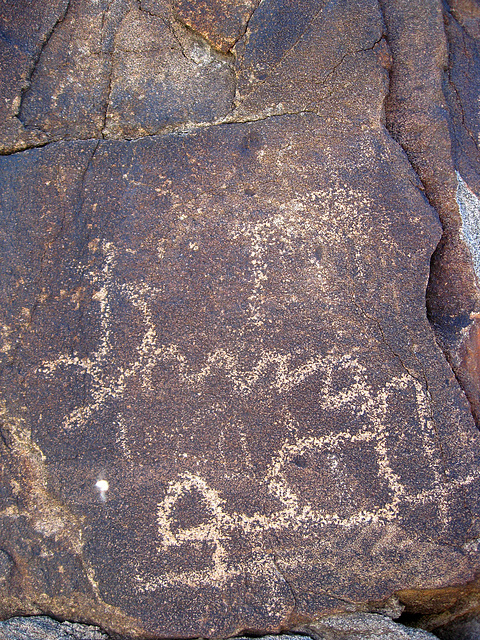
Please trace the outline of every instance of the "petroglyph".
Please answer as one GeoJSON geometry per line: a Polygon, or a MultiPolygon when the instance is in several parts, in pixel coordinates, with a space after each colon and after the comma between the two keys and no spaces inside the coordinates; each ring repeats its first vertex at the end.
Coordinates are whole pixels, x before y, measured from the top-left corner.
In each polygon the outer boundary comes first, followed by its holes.
{"type": "MultiPolygon", "coordinates": [[[[334,612],[398,609],[419,605],[429,617],[447,592],[452,618],[476,603],[475,578],[480,568],[480,438],[449,362],[442,355],[428,321],[440,319],[454,338],[468,320],[472,296],[455,202],[454,166],[463,172],[456,190],[466,236],[472,237],[480,206],[472,190],[478,183],[457,107],[471,92],[462,78],[477,72],[465,59],[460,22],[450,22],[448,4],[366,0],[343,2],[268,0],[247,16],[249,0],[75,0],[61,19],[69,0],[37,0],[31,13],[7,8],[5,55],[12,60],[2,86],[8,101],[3,139],[0,241],[3,250],[0,354],[4,359],[0,444],[4,482],[0,546],[8,560],[0,581],[0,609],[5,618],[19,612],[89,620],[119,638],[220,638],[291,631],[334,612]],[[211,50],[204,38],[229,39],[239,40],[228,56],[211,50]],[[405,89],[422,85],[412,105],[405,104],[405,89]],[[418,65],[410,54],[420,46],[429,59],[418,65]],[[438,86],[447,65],[454,85],[438,86]],[[453,127],[444,127],[446,106],[452,111],[453,127]],[[426,309],[427,286],[433,309],[426,309]]],[[[479,128],[465,108],[465,122],[473,132],[479,128]]]]}
{"type": "MultiPolygon", "coordinates": [[[[292,353],[265,348],[255,349],[255,360],[249,367],[245,367],[245,347],[241,338],[248,327],[262,327],[265,319],[265,302],[269,268],[268,255],[274,245],[280,256],[295,255],[298,250],[298,239],[308,246],[321,230],[321,240],[330,246],[339,243],[339,237],[331,223],[332,210],[337,220],[349,219],[349,238],[364,232],[369,219],[368,212],[371,202],[365,195],[350,187],[339,183],[326,190],[313,191],[306,196],[299,196],[278,205],[278,211],[259,221],[238,221],[230,231],[230,238],[236,243],[244,241],[247,245],[251,272],[251,290],[246,317],[238,332],[239,344],[237,349],[219,347],[205,354],[203,364],[200,368],[192,366],[192,359],[187,351],[174,342],[163,344],[160,340],[152,306],[163,289],[144,282],[124,282],[114,276],[118,250],[114,243],[92,239],[89,244],[95,248],[100,245],[105,257],[100,271],[88,271],[87,278],[98,287],[91,300],[99,304],[100,336],[98,347],[86,357],[81,358],[77,354],[60,356],[53,360],[43,362],[37,370],[43,376],[52,377],[73,367],[82,372],[88,381],[87,401],[69,413],[61,425],[67,430],[82,425],[105,408],[110,403],[123,397],[130,382],[140,378],[144,394],[153,393],[152,372],[161,363],[171,363],[181,384],[201,388],[208,378],[221,371],[232,385],[234,393],[250,394],[259,380],[268,377],[270,388],[280,393],[287,392],[317,372],[330,380],[332,368],[355,366],[355,362],[340,361],[332,355],[308,354],[302,363],[293,362],[292,353]],[[127,364],[107,368],[115,351],[113,305],[120,300],[138,311],[144,331],[136,347],[135,357],[127,364]],[[323,207],[315,206],[315,217],[305,214],[299,223],[299,213],[321,202],[323,207]]],[[[307,261],[319,286],[323,286],[328,275],[310,248],[307,261]]],[[[126,456],[129,457],[128,436],[123,417],[117,413],[118,441],[126,456]]],[[[165,260],[166,242],[163,238],[158,247],[158,259],[165,260]]],[[[190,243],[190,250],[198,251],[197,243],[190,243]]],[[[288,304],[288,295],[284,292],[283,303],[288,304]]],[[[134,249],[126,248],[125,254],[135,253],[134,249]]],[[[296,293],[294,289],[290,295],[294,301],[296,293]]]]}
{"type": "Polygon", "coordinates": [[[258,222],[247,221],[237,223],[231,233],[232,240],[246,239],[249,245],[249,253],[252,276],[252,286],[248,302],[249,307],[247,323],[258,326],[263,325],[265,318],[264,304],[265,300],[265,286],[268,279],[268,250],[272,244],[281,245],[280,255],[295,254],[294,238],[301,238],[305,240],[309,237],[310,226],[307,222],[304,226],[298,225],[298,220],[292,212],[303,206],[296,202],[291,202],[284,212],[268,216],[268,219],[258,222]]]}
{"type": "MultiPolygon", "coordinates": [[[[86,403],[70,412],[63,421],[63,428],[68,430],[84,424],[110,402],[123,397],[130,379],[140,378],[144,394],[153,393],[152,380],[152,371],[160,363],[171,363],[175,365],[173,372],[182,384],[200,389],[207,379],[220,371],[231,384],[234,393],[245,395],[250,394],[260,379],[267,381],[270,389],[280,393],[287,392],[317,372],[321,372],[324,383],[324,396],[327,401],[333,370],[343,369],[363,371],[362,367],[353,354],[340,357],[330,354],[309,356],[300,364],[292,362],[293,354],[265,348],[256,353],[255,360],[250,367],[245,366],[241,345],[237,351],[220,347],[206,354],[202,365],[196,368],[192,366],[188,354],[175,343],[161,344],[152,311],[152,303],[161,290],[156,287],[139,282],[133,283],[117,282],[113,276],[118,252],[112,243],[104,242],[102,246],[106,258],[99,273],[91,272],[87,275],[99,288],[91,300],[99,304],[100,328],[100,338],[98,346],[88,357],[80,358],[77,354],[60,356],[54,360],[43,362],[37,370],[39,374],[49,377],[75,366],[90,377],[90,398],[86,403]],[[105,366],[112,360],[114,343],[112,309],[113,300],[120,298],[124,300],[140,312],[143,334],[136,348],[136,359],[127,366],[118,366],[112,374],[105,366]]],[[[118,439],[127,455],[129,451],[125,423],[120,415],[117,419],[119,432],[118,439]]],[[[264,277],[261,271],[254,276],[253,289],[256,295],[264,277]]],[[[260,320],[260,307],[253,307],[251,318],[254,323],[260,320]]],[[[253,246],[261,246],[256,225],[253,229],[253,246]]],[[[280,225],[284,219],[280,216],[272,224],[280,225]]],[[[267,228],[270,224],[266,222],[260,226],[267,228]]]]}
{"type": "MultiPolygon", "coordinates": [[[[321,354],[306,350],[299,355],[267,347],[246,350],[242,326],[228,348],[220,344],[198,359],[183,345],[161,339],[158,305],[163,292],[160,281],[155,286],[142,281],[126,282],[115,276],[116,263],[123,259],[113,242],[102,242],[103,266],[87,275],[97,289],[92,299],[98,306],[100,333],[97,348],[87,357],[62,355],[39,366],[38,373],[48,377],[74,366],[90,377],[90,390],[85,403],[67,414],[62,425],[66,431],[85,424],[113,403],[139,390],[146,398],[156,395],[155,368],[163,364],[175,386],[188,387],[201,395],[211,377],[219,376],[230,385],[230,393],[247,399],[260,383],[266,394],[286,395],[313,376],[318,376],[315,401],[319,416],[333,416],[340,429],[324,434],[305,435],[305,428],[286,410],[283,440],[261,473],[252,471],[259,492],[272,509],[243,511],[194,468],[182,472],[168,484],[164,498],[157,504],[156,523],[158,532],[157,551],[160,558],[173,549],[194,551],[200,565],[184,568],[140,569],[133,576],[138,592],[149,592],[176,584],[194,587],[212,584],[220,585],[240,575],[254,571],[274,584],[278,579],[275,560],[261,551],[266,534],[296,531],[301,536],[329,527],[349,528],[397,520],[404,506],[434,503],[443,522],[449,518],[446,502],[453,485],[445,484],[426,387],[407,372],[393,375],[381,385],[371,380],[372,370],[365,361],[365,353],[353,346],[344,354],[331,345],[329,351],[321,354]],[[400,396],[412,404],[422,443],[422,452],[434,477],[431,486],[415,494],[395,470],[390,459],[388,437],[396,400],[400,396]],[[115,312],[120,302],[126,313],[134,314],[136,331],[126,365],[108,366],[114,359],[116,336],[115,312]],[[359,482],[350,469],[345,450],[361,458],[371,480],[359,482]],[[186,523],[181,519],[182,500],[190,497],[198,507],[199,522],[186,523]],[[240,535],[249,561],[233,560],[231,550],[240,535]],[[306,488],[302,469],[307,468],[320,475],[306,488]],[[372,480],[377,490],[369,491],[372,480]],[[345,381],[339,387],[337,377],[345,381]]],[[[267,249],[271,243],[282,243],[283,252],[294,252],[293,240],[303,233],[285,211],[266,220],[236,224],[231,234],[234,240],[245,240],[250,248],[251,284],[247,322],[260,327],[266,318],[263,303],[268,272],[267,249]]],[[[116,408],[116,441],[125,458],[131,462],[133,443],[129,439],[129,423],[119,404],[116,408]]],[[[249,440],[241,420],[236,418],[239,440],[247,468],[252,468],[249,440]]],[[[106,487],[96,482],[101,501],[106,499],[106,487]]],[[[472,475],[462,481],[465,485],[477,478],[472,475]]],[[[318,271],[318,261],[312,257],[312,268],[318,271]]],[[[219,449],[225,435],[219,433],[219,449]]],[[[177,453],[187,459],[188,455],[180,449],[177,453]]]]}
{"type": "MultiPolygon", "coordinates": [[[[317,437],[313,436],[287,440],[273,458],[265,473],[262,483],[266,488],[267,493],[281,505],[280,509],[269,515],[259,511],[250,514],[234,511],[218,491],[199,476],[189,472],[170,482],[165,498],[158,504],[157,516],[159,552],[186,545],[201,548],[203,557],[207,553],[205,544],[212,554],[209,568],[197,571],[170,571],[162,575],[149,575],[138,573],[135,577],[139,591],[151,591],[173,584],[193,586],[224,583],[235,576],[252,572],[274,573],[266,555],[255,555],[255,548],[261,547],[263,537],[270,531],[290,530],[305,534],[327,526],[350,528],[370,523],[383,524],[397,519],[402,504],[436,503],[443,517],[442,502],[446,499],[452,487],[446,486],[437,462],[434,428],[429,415],[427,392],[419,382],[407,374],[394,377],[375,393],[366,381],[367,373],[366,368],[355,366],[350,390],[334,394],[327,381],[324,397],[330,407],[338,408],[347,404],[368,416],[368,425],[356,432],[346,430],[317,437]],[[384,484],[388,499],[382,504],[373,504],[370,509],[361,507],[346,515],[323,508],[301,495],[302,486],[294,487],[291,478],[292,464],[302,466],[301,457],[322,454],[330,467],[329,490],[335,491],[335,483],[342,482],[338,492],[348,495],[348,484],[353,478],[347,477],[338,460],[347,447],[354,447],[362,456],[365,452],[365,464],[375,466],[379,485],[384,484]],[[416,403],[418,423],[421,427],[424,449],[435,472],[434,487],[419,493],[411,492],[391,466],[387,445],[389,400],[400,391],[411,394],[416,403]],[[199,511],[209,516],[200,523],[190,527],[179,527],[175,517],[176,509],[182,498],[189,494],[196,495],[199,511]],[[232,536],[240,534],[253,551],[246,565],[232,563],[228,549],[232,536]],[[369,458],[374,453],[374,464],[369,458]]],[[[468,485],[477,478],[473,473],[457,485],[468,485]]],[[[349,500],[361,501],[361,497],[349,495],[349,500]]]]}

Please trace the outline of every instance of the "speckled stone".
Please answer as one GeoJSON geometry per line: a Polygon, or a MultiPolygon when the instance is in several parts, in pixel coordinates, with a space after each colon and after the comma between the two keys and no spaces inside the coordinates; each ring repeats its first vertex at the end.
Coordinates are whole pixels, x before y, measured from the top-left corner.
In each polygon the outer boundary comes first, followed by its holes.
{"type": "Polygon", "coordinates": [[[357,613],[352,615],[334,616],[327,616],[308,627],[309,635],[315,640],[437,640],[438,636],[421,629],[412,628],[398,623],[384,616],[372,614],[357,613]]]}
{"type": "Polygon", "coordinates": [[[383,125],[391,64],[383,16],[376,0],[289,3],[266,0],[256,8],[240,1],[223,13],[217,30],[199,3],[114,0],[98,9],[82,0],[58,8],[56,22],[35,40],[27,86],[20,92],[16,134],[5,133],[1,171],[0,263],[2,356],[0,558],[0,616],[45,614],[98,625],[109,632],[136,638],[214,638],[292,630],[333,612],[380,611],[391,599],[413,611],[437,611],[442,597],[451,610],[474,601],[479,567],[479,437],[467,400],[436,341],[427,317],[425,299],[431,260],[443,231],[406,154],[383,125]]]}
{"type": "Polygon", "coordinates": [[[108,640],[108,636],[97,627],[67,622],[58,622],[50,618],[42,616],[34,616],[27,618],[12,618],[6,621],[0,623],[0,640],[108,640]]]}
{"type": "MultiPolygon", "coordinates": [[[[438,640],[437,636],[419,629],[409,628],[378,615],[359,614],[344,616],[328,616],[309,628],[309,635],[286,635],[264,636],[259,640],[299,640],[310,637],[316,640],[438,640]]],[[[4,622],[0,622],[0,640],[108,640],[109,636],[96,627],[66,622],[61,623],[46,617],[35,616],[28,618],[13,618],[4,622]]],[[[447,636],[452,639],[456,636],[447,636]]],[[[470,635],[467,640],[472,640],[470,635]]],[[[246,640],[245,637],[238,640],[246,640]]]]}

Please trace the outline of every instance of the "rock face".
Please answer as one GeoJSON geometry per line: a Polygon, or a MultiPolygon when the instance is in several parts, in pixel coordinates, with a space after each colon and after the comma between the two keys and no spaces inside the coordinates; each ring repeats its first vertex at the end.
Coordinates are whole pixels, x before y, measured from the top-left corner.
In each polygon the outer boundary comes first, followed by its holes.
{"type": "MultiPolygon", "coordinates": [[[[138,638],[211,637],[290,630],[336,612],[379,611],[395,593],[401,609],[422,615],[475,611],[480,557],[479,435],[475,426],[477,293],[472,260],[461,227],[462,189],[477,190],[453,151],[466,124],[449,111],[442,85],[448,52],[440,1],[352,0],[175,1],[48,2],[2,5],[4,74],[1,243],[2,335],[0,615],[41,614],[95,624],[109,631],[138,638]]],[[[455,12],[471,12],[472,47],[477,47],[476,8],[460,4],[445,16],[459,30],[455,12]]]]}
{"type": "Polygon", "coordinates": [[[108,640],[108,636],[97,627],[66,622],[61,623],[47,617],[37,616],[25,618],[12,618],[4,622],[0,622],[0,640],[108,640]]]}
{"type": "MultiPolygon", "coordinates": [[[[308,636],[301,635],[266,636],[261,640],[301,640],[306,637],[316,640],[438,640],[438,637],[425,631],[406,627],[380,615],[370,614],[353,614],[344,616],[328,616],[319,623],[308,628],[308,636]]],[[[0,622],[0,640],[108,640],[108,636],[95,627],[67,622],[60,623],[49,618],[37,616],[28,618],[13,618],[4,622],[0,622]]],[[[462,636],[466,640],[470,640],[470,636],[462,636]]],[[[246,640],[245,637],[238,640],[246,640]]]]}
{"type": "Polygon", "coordinates": [[[436,640],[437,636],[420,629],[410,628],[394,622],[386,617],[374,614],[352,614],[348,615],[326,616],[320,621],[308,627],[309,636],[316,640],[436,640]]]}

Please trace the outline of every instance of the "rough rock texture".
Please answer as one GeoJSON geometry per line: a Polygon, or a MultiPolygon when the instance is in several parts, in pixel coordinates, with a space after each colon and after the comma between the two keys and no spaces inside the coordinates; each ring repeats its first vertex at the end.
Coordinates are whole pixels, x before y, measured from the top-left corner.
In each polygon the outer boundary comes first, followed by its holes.
{"type": "MultiPolygon", "coordinates": [[[[443,25],[453,20],[447,6],[436,0],[380,0],[387,29],[387,38],[393,57],[390,91],[386,101],[386,124],[393,136],[402,146],[421,180],[428,200],[435,207],[443,226],[442,237],[433,255],[427,297],[427,307],[437,338],[468,397],[477,426],[480,426],[480,378],[475,364],[480,358],[480,329],[477,316],[479,309],[479,297],[469,249],[460,231],[462,224],[457,197],[460,176],[454,170],[456,164],[462,174],[461,154],[455,149],[460,145],[464,149],[465,120],[455,112],[472,99],[471,91],[478,91],[478,83],[468,81],[469,96],[457,93],[451,79],[456,66],[467,64],[470,53],[455,54],[443,25]]],[[[464,10],[477,4],[467,0],[458,3],[464,10]]]]}
{"type": "Polygon", "coordinates": [[[480,621],[477,617],[476,619],[472,619],[457,621],[444,626],[437,631],[437,637],[439,637],[443,640],[477,640],[480,636],[480,621]]]}
{"type": "MultiPolygon", "coordinates": [[[[444,11],[444,20],[448,49],[448,66],[444,79],[444,91],[449,107],[452,148],[452,155],[457,171],[458,185],[457,200],[462,211],[462,191],[465,187],[478,195],[480,191],[480,160],[478,132],[479,128],[479,118],[473,107],[479,96],[480,62],[480,7],[477,2],[466,0],[453,0],[447,4],[449,11],[444,11]]],[[[468,396],[472,406],[472,411],[478,426],[480,422],[480,373],[478,365],[480,358],[480,325],[478,313],[478,292],[477,295],[470,294],[472,300],[465,313],[456,314],[459,319],[454,349],[450,348],[450,360],[468,396]],[[470,317],[466,314],[470,311],[470,317]]],[[[452,345],[452,340],[448,336],[448,331],[442,330],[442,343],[452,345]]],[[[473,257],[477,267],[477,283],[479,277],[478,255],[473,257]]]]}
{"type": "Polygon", "coordinates": [[[97,627],[67,622],[59,622],[47,617],[34,616],[29,618],[12,618],[4,622],[0,622],[0,640],[108,640],[108,636],[97,627]]]}
{"type": "Polygon", "coordinates": [[[462,210],[474,211],[478,186],[463,167],[477,153],[462,144],[465,123],[454,109],[468,100],[470,73],[450,31],[467,30],[476,48],[475,4],[393,0],[265,0],[258,2],[130,0],[10,3],[3,0],[0,39],[4,57],[0,219],[2,316],[0,616],[45,614],[95,624],[111,632],[138,638],[213,637],[286,631],[333,613],[402,610],[429,618],[431,628],[479,610],[480,521],[478,405],[477,290],[462,210]],[[458,68],[458,106],[448,89],[448,70],[458,68]]]}
{"type": "Polygon", "coordinates": [[[313,640],[437,640],[437,636],[423,630],[408,627],[394,622],[386,617],[373,614],[352,614],[340,616],[326,616],[318,622],[308,626],[305,630],[313,640]]]}
{"type": "MultiPolygon", "coordinates": [[[[369,614],[354,614],[345,616],[327,616],[320,622],[309,627],[300,635],[264,636],[261,640],[300,640],[309,637],[315,640],[438,640],[437,636],[422,630],[407,627],[382,616],[369,614]]],[[[108,640],[108,636],[95,627],[65,622],[60,623],[47,617],[32,617],[30,618],[13,618],[4,622],[0,622],[0,640],[108,640]]],[[[471,640],[472,636],[465,636],[464,628],[473,629],[476,622],[472,621],[462,626],[462,640],[471,640]]],[[[245,637],[238,640],[247,640],[245,637]]]]}

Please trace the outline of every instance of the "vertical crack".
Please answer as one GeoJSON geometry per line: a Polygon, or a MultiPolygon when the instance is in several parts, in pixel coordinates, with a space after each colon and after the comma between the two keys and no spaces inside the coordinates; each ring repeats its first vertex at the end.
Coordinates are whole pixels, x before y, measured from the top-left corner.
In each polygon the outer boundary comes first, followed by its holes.
{"type": "Polygon", "coordinates": [[[295,591],[292,585],[278,566],[277,554],[273,551],[271,554],[271,560],[275,570],[281,579],[285,584],[289,590],[294,602],[293,610],[290,613],[290,617],[294,616],[295,612],[298,612],[299,609],[298,604],[298,599],[295,591]]]}
{"type": "Polygon", "coordinates": [[[241,101],[241,98],[239,92],[239,75],[242,69],[245,52],[249,40],[250,28],[250,24],[255,14],[263,0],[257,0],[256,4],[249,16],[241,32],[230,49],[230,51],[234,57],[235,63],[233,71],[234,81],[234,87],[231,113],[233,113],[241,101]],[[238,55],[237,46],[244,38],[245,40],[241,56],[238,55]]]}
{"type": "MultiPolygon", "coordinates": [[[[162,19],[162,20],[174,39],[177,44],[182,55],[188,62],[192,62],[191,56],[188,56],[187,52],[179,36],[175,27],[173,19],[170,21],[166,19],[162,19]]],[[[185,30],[188,26],[182,25],[185,30]]]]}
{"type": "Polygon", "coordinates": [[[402,149],[406,155],[410,164],[417,175],[428,200],[428,186],[423,181],[422,176],[411,157],[409,146],[401,138],[398,134],[399,127],[395,121],[395,114],[392,108],[393,96],[395,87],[394,68],[397,64],[395,48],[392,44],[391,37],[391,28],[390,21],[387,15],[387,7],[390,0],[378,0],[378,4],[383,20],[385,26],[384,31],[384,37],[391,55],[392,63],[388,71],[389,77],[388,90],[384,99],[384,106],[386,121],[386,129],[392,138],[402,149]]]}
{"type": "Polygon", "coordinates": [[[229,51],[233,50],[235,46],[247,33],[249,29],[250,23],[255,13],[259,7],[263,0],[256,0],[253,7],[251,12],[244,26],[238,36],[234,41],[229,50],[229,51]]]}
{"type": "MultiPolygon", "coordinates": [[[[100,128],[100,134],[102,138],[106,138],[106,133],[108,112],[110,104],[112,89],[114,65],[115,49],[116,39],[118,28],[112,40],[111,50],[108,50],[107,53],[110,59],[108,74],[108,78],[103,116],[100,128]]],[[[115,0],[110,0],[102,15],[101,28],[101,37],[102,49],[104,42],[104,37],[106,25],[106,19],[112,5],[114,4],[115,0]]],[[[96,145],[94,153],[99,145],[96,145]]]]}
{"type": "Polygon", "coordinates": [[[472,141],[478,150],[478,143],[473,133],[467,124],[466,119],[465,112],[461,100],[460,94],[458,89],[452,77],[452,72],[451,61],[446,72],[448,83],[451,88],[455,96],[455,103],[457,106],[460,113],[461,124],[468,136],[472,141]]]}
{"type": "MultiPolygon", "coordinates": [[[[94,144],[84,170],[81,176],[78,198],[78,202],[76,215],[80,224],[80,241],[78,262],[82,264],[89,245],[91,234],[88,224],[87,216],[84,213],[84,209],[86,197],[86,190],[87,178],[93,164],[97,151],[100,146],[101,141],[99,138],[94,144]]],[[[85,409],[87,402],[89,376],[86,368],[83,373],[81,395],[81,401],[82,413],[85,409]]],[[[81,305],[80,312],[78,319],[79,335],[84,333],[81,329],[83,324],[84,310],[83,305],[81,305]]],[[[82,267],[80,277],[81,279],[84,273],[84,268],[82,267]]]]}
{"type": "Polygon", "coordinates": [[[103,117],[101,126],[100,133],[104,140],[107,136],[107,120],[112,90],[113,71],[114,61],[113,63],[114,53],[112,52],[111,56],[106,95],[103,117]]]}
{"type": "Polygon", "coordinates": [[[46,35],[36,55],[33,57],[31,67],[27,76],[24,87],[21,89],[19,104],[15,117],[19,119],[21,123],[25,126],[25,122],[22,120],[21,113],[23,109],[24,102],[31,88],[33,77],[40,61],[43,53],[57,29],[59,25],[63,23],[67,16],[71,4],[71,0],[66,0],[65,8],[46,35]]]}
{"type": "MultiPolygon", "coordinates": [[[[48,253],[54,245],[62,236],[65,230],[67,214],[65,210],[62,216],[57,230],[52,237],[45,242],[43,250],[39,258],[39,268],[33,284],[33,289],[38,291],[45,271],[45,264],[48,253]]],[[[18,353],[24,339],[25,335],[29,332],[33,325],[36,313],[40,305],[44,300],[43,294],[41,293],[36,295],[35,299],[29,312],[29,316],[27,321],[23,328],[18,332],[13,350],[13,363],[17,362],[19,357],[18,353]]],[[[91,166],[96,152],[100,144],[100,140],[95,140],[91,153],[82,172],[79,177],[79,188],[78,193],[79,205],[77,209],[77,214],[80,215],[83,208],[86,178],[91,166]]],[[[87,239],[85,244],[88,244],[88,230],[86,230],[87,239]]]]}
{"type": "Polygon", "coordinates": [[[386,127],[391,136],[401,147],[423,186],[426,199],[439,216],[443,229],[442,236],[431,258],[429,279],[426,294],[426,312],[438,343],[469,402],[474,420],[480,426],[474,407],[480,393],[459,354],[465,339],[465,328],[472,325],[472,314],[480,303],[471,257],[460,236],[461,220],[456,197],[456,179],[451,150],[451,125],[442,83],[449,66],[448,45],[440,2],[432,0],[425,6],[418,0],[408,8],[412,15],[407,18],[392,0],[378,0],[386,28],[386,39],[392,55],[389,88],[384,104],[386,127]],[[408,87],[416,87],[410,93],[408,87]],[[421,92],[418,86],[425,87],[421,92]]]}
{"type": "MultiPolygon", "coordinates": [[[[392,66],[389,72],[389,88],[385,101],[385,113],[386,127],[393,139],[400,145],[423,187],[426,199],[438,215],[443,229],[442,237],[431,257],[429,279],[425,298],[426,313],[438,344],[467,399],[474,422],[480,429],[480,415],[475,409],[475,402],[479,394],[467,367],[463,365],[458,355],[465,337],[462,326],[472,326],[471,314],[478,303],[478,294],[472,263],[460,237],[461,220],[456,197],[456,178],[451,149],[452,136],[451,125],[443,83],[451,65],[449,46],[442,13],[442,3],[429,2],[431,10],[439,9],[441,20],[428,22],[428,8],[418,5],[424,24],[407,25],[403,15],[396,15],[396,5],[389,15],[392,0],[378,0],[386,28],[386,40],[392,54],[392,66]],[[411,84],[413,79],[421,87],[431,87],[423,90],[420,100],[404,93],[398,83],[411,84]],[[442,43],[445,48],[444,63],[429,67],[431,61],[425,57],[430,45],[434,51],[442,52],[442,43]],[[401,41],[407,28],[414,29],[414,42],[421,42],[424,50],[401,41]],[[412,67],[428,77],[421,82],[413,70],[405,71],[405,60],[416,62],[412,67]],[[436,42],[435,27],[443,38],[443,42],[436,42]],[[403,63],[403,72],[396,67],[403,63]],[[430,144],[425,146],[425,136],[430,144]],[[406,53],[405,47],[412,47],[406,53]]],[[[420,363],[431,422],[439,449],[446,481],[449,477],[447,461],[435,418],[433,397],[424,368],[420,363]]],[[[465,512],[472,518],[464,487],[460,487],[465,512]]]]}

